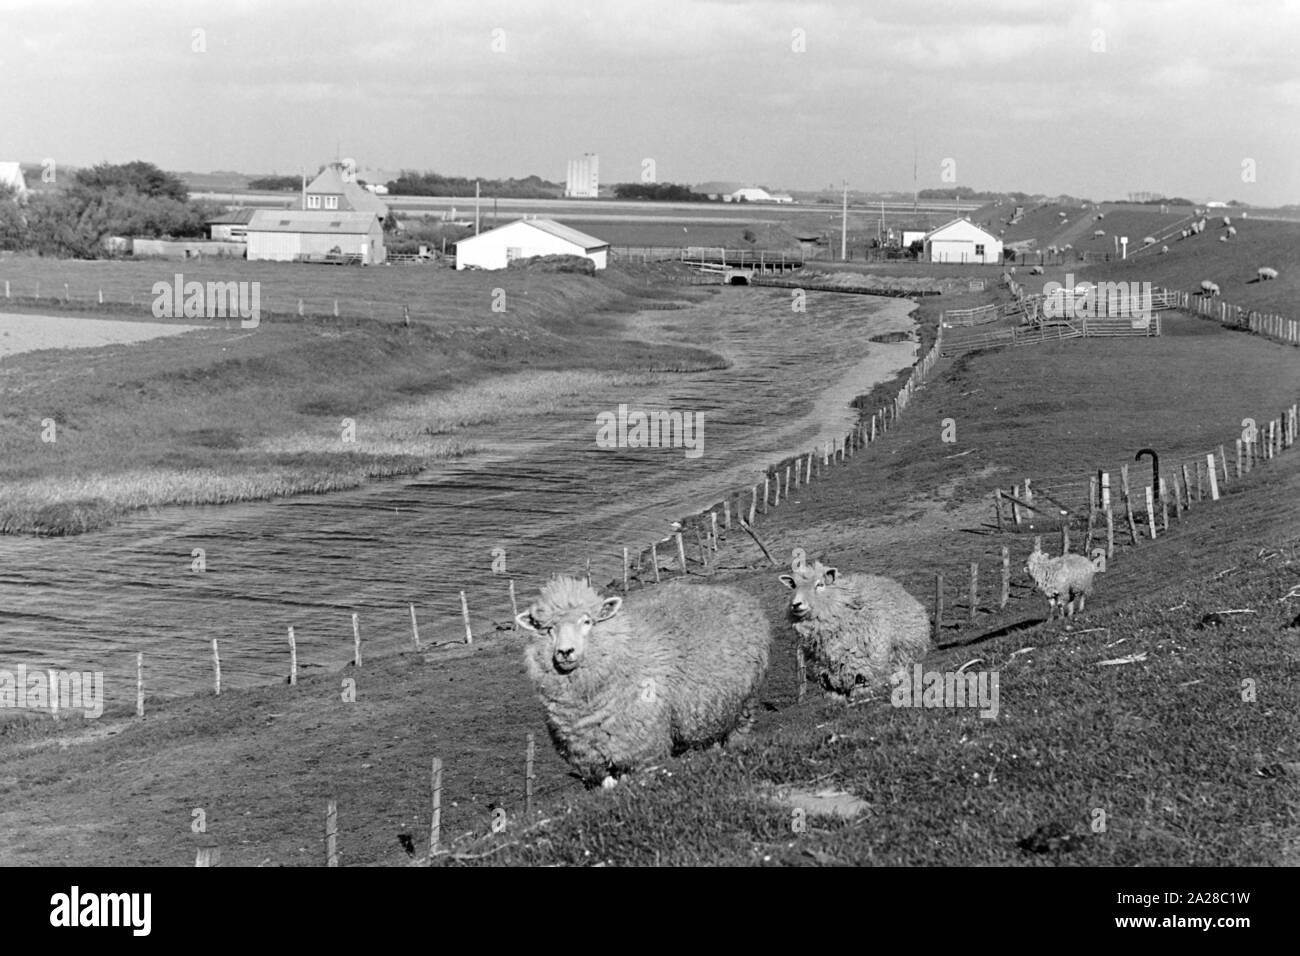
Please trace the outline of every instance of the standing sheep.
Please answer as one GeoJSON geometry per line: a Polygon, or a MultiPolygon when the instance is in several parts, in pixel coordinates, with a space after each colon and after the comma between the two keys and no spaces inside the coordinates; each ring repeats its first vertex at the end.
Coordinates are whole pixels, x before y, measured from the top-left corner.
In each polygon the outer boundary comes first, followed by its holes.
{"type": "Polygon", "coordinates": [[[1274,268],[1265,266],[1257,268],[1257,277],[1259,281],[1272,280],[1278,278],[1278,271],[1274,268]]]}
{"type": "Polygon", "coordinates": [[[1220,294],[1220,289],[1217,284],[1208,280],[1202,280],[1200,286],[1202,295],[1212,296],[1216,296],[1220,294]]]}
{"type": "Polygon", "coordinates": [[[795,629],[813,660],[817,679],[827,691],[846,700],[889,679],[894,672],[922,658],[931,647],[929,618],[925,608],[898,583],[883,576],[856,574],[840,577],[836,568],[824,566],[819,560],[808,566],[801,551],[796,551],[791,574],[780,575],[781,582],[794,591],[789,612],[795,629]]]}
{"type": "Polygon", "coordinates": [[[560,576],[548,581],[531,607],[515,619],[531,636],[524,655],[526,668],[545,710],[547,728],[558,751],[590,785],[614,786],[619,776],[686,749],[706,746],[747,730],[751,704],[766,673],[771,632],[759,602],[738,589],[716,586],[695,586],[676,582],[634,593],[627,598],[603,597],[583,580],[560,576]]]}
{"type": "Polygon", "coordinates": [[[1049,599],[1049,610],[1048,621],[1052,619],[1056,606],[1061,605],[1063,616],[1073,616],[1077,599],[1077,610],[1083,612],[1086,597],[1092,592],[1094,574],[1097,569],[1093,562],[1081,555],[1067,554],[1057,558],[1048,558],[1036,540],[1034,551],[1030,554],[1024,569],[1034,581],[1037,587],[1049,599]]]}

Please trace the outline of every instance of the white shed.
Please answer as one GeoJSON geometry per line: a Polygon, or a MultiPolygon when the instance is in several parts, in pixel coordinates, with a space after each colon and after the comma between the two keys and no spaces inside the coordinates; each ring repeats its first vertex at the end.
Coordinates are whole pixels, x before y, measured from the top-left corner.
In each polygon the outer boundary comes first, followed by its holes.
{"type": "Polygon", "coordinates": [[[523,219],[456,242],[456,266],[458,270],[473,267],[492,270],[506,268],[512,260],[547,255],[576,255],[591,259],[597,269],[604,269],[607,264],[609,243],[554,221],[543,219],[523,219]]]}
{"type": "Polygon", "coordinates": [[[924,260],[935,262],[998,264],[1002,261],[1003,243],[999,238],[964,218],[958,218],[927,233],[925,237],[924,260]]]}
{"type": "Polygon", "coordinates": [[[281,210],[256,210],[246,228],[249,260],[293,261],[299,257],[320,256],[332,253],[361,256],[362,263],[367,265],[381,263],[386,259],[382,228],[378,217],[372,212],[340,212],[281,210]]]}

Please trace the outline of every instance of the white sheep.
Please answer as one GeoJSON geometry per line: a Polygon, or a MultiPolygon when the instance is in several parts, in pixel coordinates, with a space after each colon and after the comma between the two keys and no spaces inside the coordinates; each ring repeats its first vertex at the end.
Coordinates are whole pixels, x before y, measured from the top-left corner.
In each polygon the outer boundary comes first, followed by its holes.
{"type": "Polygon", "coordinates": [[[1228,237],[1236,237],[1237,233],[1236,227],[1229,226],[1226,233],[1228,237]]]}
{"type": "Polygon", "coordinates": [[[1222,224],[1224,227],[1228,227],[1232,225],[1230,217],[1226,215],[1222,217],[1222,224]]]}
{"type": "Polygon", "coordinates": [[[1167,254],[1169,250],[1168,245],[1162,245],[1161,247],[1160,254],[1167,254]]]}
{"type": "Polygon", "coordinates": [[[1085,556],[1074,554],[1067,554],[1057,558],[1050,558],[1042,551],[1040,542],[1036,541],[1034,551],[1029,555],[1024,569],[1034,581],[1037,587],[1049,600],[1048,620],[1051,620],[1057,606],[1061,606],[1063,616],[1072,616],[1076,610],[1083,612],[1086,598],[1092,593],[1093,577],[1098,567],[1085,556]]]}
{"type": "Polygon", "coordinates": [[[1156,243],[1156,239],[1151,236],[1145,236],[1142,241],[1144,245],[1152,245],[1156,243]]]}
{"type": "Polygon", "coordinates": [[[635,592],[626,598],[602,596],[582,579],[560,576],[548,581],[531,607],[516,617],[518,625],[531,636],[524,655],[526,668],[546,712],[546,724],[555,747],[589,785],[614,786],[619,776],[684,750],[727,741],[734,734],[747,732],[752,703],[767,670],[771,630],[758,600],[734,588],[673,583],[635,592]]]}
{"type": "Polygon", "coordinates": [[[1279,273],[1275,268],[1263,266],[1258,268],[1257,275],[1259,281],[1272,280],[1277,278],[1279,273]]]}
{"type": "Polygon", "coordinates": [[[1220,289],[1217,284],[1208,280],[1202,280],[1200,286],[1202,295],[1216,296],[1220,294],[1220,289]]]}
{"type": "Polygon", "coordinates": [[[929,617],[924,607],[897,582],[885,577],[865,574],[838,575],[837,569],[816,561],[809,567],[801,550],[796,550],[791,573],[780,575],[781,582],[794,591],[788,609],[795,631],[812,657],[815,677],[830,695],[847,701],[888,680],[897,670],[923,658],[931,646],[929,617]]]}
{"type": "Polygon", "coordinates": [[[1031,268],[1031,275],[1040,275],[1044,274],[1044,269],[1042,266],[1036,265],[1031,268]]]}
{"type": "Polygon", "coordinates": [[[1093,234],[1095,238],[1100,238],[1106,236],[1105,230],[1101,229],[1096,229],[1093,234]]]}

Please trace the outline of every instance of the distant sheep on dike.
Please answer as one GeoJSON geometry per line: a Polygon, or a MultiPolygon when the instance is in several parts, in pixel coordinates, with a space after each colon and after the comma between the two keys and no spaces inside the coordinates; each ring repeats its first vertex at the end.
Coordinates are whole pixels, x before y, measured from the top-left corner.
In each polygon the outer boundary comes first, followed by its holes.
{"type": "Polygon", "coordinates": [[[1060,605],[1063,616],[1073,616],[1075,610],[1083,611],[1086,597],[1092,594],[1093,578],[1098,568],[1087,557],[1075,554],[1067,554],[1057,558],[1049,558],[1041,549],[1040,542],[1035,541],[1035,550],[1029,555],[1024,570],[1034,581],[1037,587],[1049,600],[1049,621],[1053,618],[1055,609],[1060,605]]]}
{"type": "Polygon", "coordinates": [[[671,583],[635,592],[626,598],[604,597],[583,580],[561,576],[549,580],[532,606],[515,620],[530,636],[524,656],[527,671],[544,708],[547,727],[556,749],[590,785],[614,786],[620,776],[687,749],[707,746],[748,730],[751,704],[765,676],[772,630],[758,600],[734,588],[671,583]]]}
{"type": "Polygon", "coordinates": [[[1279,273],[1275,268],[1269,267],[1259,267],[1257,271],[1257,276],[1259,281],[1273,280],[1278,278],[1279,273]]]}
{"type": "Polygon", "coordinates": [[[866,574],[839,575],[837,569],[816,561],[808,567],[803,551],[796,548],[791,574],[780,575],[781,582],[794,591],[788,613],[806,651],[811,653],[815,677],[829,695],[846,701],[887,681],[896,671],[924,657],[931,647],[929,617],[924,607],[896,581],[885,577],[866,574]]]}

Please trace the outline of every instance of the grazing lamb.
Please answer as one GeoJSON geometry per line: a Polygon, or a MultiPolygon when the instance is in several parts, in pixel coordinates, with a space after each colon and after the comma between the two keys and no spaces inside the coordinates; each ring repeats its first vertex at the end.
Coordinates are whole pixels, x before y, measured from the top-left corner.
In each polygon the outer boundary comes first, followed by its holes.
{"type": "Polygon", "coordinates": [[[771,629],[758,600],[734,588],[673,583],[633,593],[628,598],[602,597],[584,580],[560,576],[548,581],[531,607],[515,619],[531,636],[524,655],[526,668],[545,710],[547,727],[555,747],[589,785],[614,786],[619,776],[686,749],[707,746],[748,730],[751,703],[767,671],[771,629]]]}
{"type": "Polygon", "coordinates": [[[1094,574],[1097,569],[1093,562],[1081,555],[1067,554],[1057,558],[1049,558],[1041,550],[1039,542],[1035,542],[1035,550],[1030,554],[1024,569],[1034,581],[1037,587],[1049,600],[1049,622],[1059,602],[1064,616],[1073,616],[1077,599],[1077,610],[1083,612],[1086,597],[1091,594],[1094,574]]]}
{"type": "Polygon", "coordinates": [[[862,574],[839,576],[836,568],[824,566],[819,560],[808,566],[801,551],[796,552],[791,574],[780,575],[781,582],[794,591],[789,612],[795,630],[812,657],[816,677],[830,695],[846,701],[888,680],[894,672],[922,658],[930,648],[930,622],[926,609],[897,582],[881,576],[862,574]]]}
{"type": "Polygon", "coordinates": [[[1220,294],[1220,289],[1217,284],[1208,280],[1202,280],[1200,286],[1202,295],[1216,296],[1220,294]]]}
{"type": "Polygon", "coordinates": [[[1036,265],[1031,268],[1031,275],[1044,275],[1044,267],[1036,265]]]}
{"type": "Polygon", "coordinates": [[[1257,276],[1259,281],[1263,281],[1276,279],[1279,273],[1275,268],[1269,267],[1259,267],[1257,271],[1257,276]]]}

